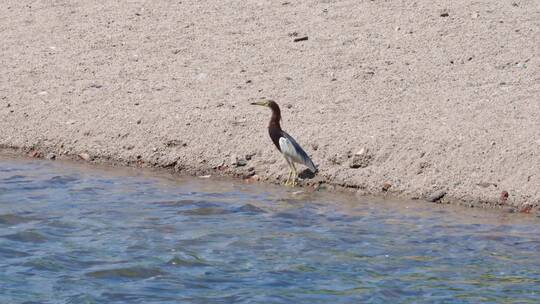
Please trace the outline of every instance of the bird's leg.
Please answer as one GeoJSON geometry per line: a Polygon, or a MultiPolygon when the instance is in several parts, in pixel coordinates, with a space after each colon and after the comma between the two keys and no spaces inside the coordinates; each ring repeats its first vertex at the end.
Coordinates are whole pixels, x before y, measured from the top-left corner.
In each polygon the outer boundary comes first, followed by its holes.
{"type": "Polygon", "coordinates": [[[288,186],[289,185],[292,174],[292,171],[289,167],[289,171],[288,176],[285,182],[284,181],[284,185],[288,186]]]}
{"type": "Polygon", "coordinates": [[[290,182],[291,178],[291,177],[293,173],[292,166],[291,167],[291,162],[285,157],[286,160],[289,168],[289,173],[287,179],[284,184],[285,186],[289,186],[291,181],[290,182]]]}
{"type": "Polygon", "coordinates": [[[297,175],[297,170],[293,162],[291,162],[292,170],[292,177],[291,186],[294,187],[296,186],[296,181],[298,174],[297,175]]]}

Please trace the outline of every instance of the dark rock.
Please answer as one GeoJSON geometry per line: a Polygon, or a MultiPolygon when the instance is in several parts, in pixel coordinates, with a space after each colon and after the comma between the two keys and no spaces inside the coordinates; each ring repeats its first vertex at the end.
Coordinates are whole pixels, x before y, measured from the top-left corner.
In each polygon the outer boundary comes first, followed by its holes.
{"type": "Polygon", "coordinates": [[[427,197],[427,201],[432,202],[437,202],[441,200],[446,194],[446,191],[442,190],[441,190],[434,192],[427,197]]]}
{"type": "Polygon", "coordinates": [[[56,159],[56,155],[53,153],[48,153],[46,157],[46,158],[50,160],[54,160],[56,159]]]}
{"type": "Polygon", "coordinates": [[[302,37],[298,37],[293,40],[295,42],[306,41],[308,40],[308,36],[304,36],[302,37]]]}

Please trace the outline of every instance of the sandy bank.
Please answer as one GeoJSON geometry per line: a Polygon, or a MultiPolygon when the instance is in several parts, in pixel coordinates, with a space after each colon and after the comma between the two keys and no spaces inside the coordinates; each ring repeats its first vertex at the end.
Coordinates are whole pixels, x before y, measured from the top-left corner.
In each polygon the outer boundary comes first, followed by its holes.
{"type": "Polygon", "coordinates": [[[270,112],[247,104],[262,96],[276,100],[283,108],[283,127],[300,142],[320,168],[318,176],[303,183],[315,187],[348,187],[360,193],[382,193],[483,206],[540,206],[540,6],[537,0],[509,1],[415,1],[407,4],[393,1],[206,1],[131,1],[120,4],[108,1],[7,1],[0,6],[0,63],[0,145],[5,148],[17,148],[37,156],[76,157],[81,154],[90,161],[164,167],[192,174],[222,174],[278,182],[286,178],[286,165],[267,137],[266,127],[270,112]],[[295,38],[309,36],[308,40],[294,42],[295,38]],[[500,199],[503,191],[509,192],[508,199],[500,199]]]}

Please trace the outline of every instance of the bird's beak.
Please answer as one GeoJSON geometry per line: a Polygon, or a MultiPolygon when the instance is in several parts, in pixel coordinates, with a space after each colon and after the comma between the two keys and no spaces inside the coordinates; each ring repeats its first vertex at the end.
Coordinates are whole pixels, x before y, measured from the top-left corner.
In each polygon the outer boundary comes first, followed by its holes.
{"type": "Polygon", "coordinates": [[[265,105],[267,105],[266,101],[258,101],[256,102],[252,102],[251,105],[267,106],[265,105]]]}

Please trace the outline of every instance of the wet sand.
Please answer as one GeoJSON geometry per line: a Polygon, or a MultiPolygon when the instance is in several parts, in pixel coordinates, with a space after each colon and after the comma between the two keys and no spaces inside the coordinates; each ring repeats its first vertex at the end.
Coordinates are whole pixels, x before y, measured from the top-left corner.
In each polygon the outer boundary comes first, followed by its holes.
{"type": "Polygon", "coordinates": [[[1,64],[0,89],[0,146],[36,157],[75,158],[93,162],[166,168],[190,175],[230,175],[263,182],[282,182],[287,176],[286,163],[273,146],[266,132],[269,110],[248,105],[262,96],[276,100],[282,106],[283,126],[307,151],[321,170],[315,177],[301,182],[311,188],[347,188],[360,194],[388,195],[470,205],[535,210],[540,204],[540,48],[540,6],[536,0],[507,2],[431,1],[424,0],[411,3],[371,1],[338,1],[268,2],[131,1],[120,4],[94,1],[38,2],[8,0],[0,8],[1,64]]]}

